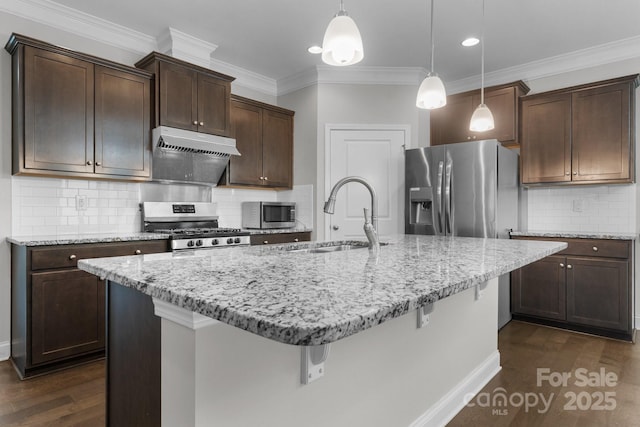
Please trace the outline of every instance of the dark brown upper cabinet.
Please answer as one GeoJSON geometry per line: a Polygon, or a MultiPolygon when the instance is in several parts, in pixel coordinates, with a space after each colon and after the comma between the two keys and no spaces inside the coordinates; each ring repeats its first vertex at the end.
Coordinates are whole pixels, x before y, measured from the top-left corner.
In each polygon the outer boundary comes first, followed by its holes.
{"type": "Polygon", "coordinates": [[[625,77],[533,95],[522,98],[521,155],[521,179],[523,184],[606,184],[634,182],[634,110],[634,93],[638,80],[638,75],[625,77]]]}
{"type": "Polygon", "coordinates": [[[469,130],[469,125],[472,114],[481,101],[480,90],[476,90],[447,96],[447,106],[430,111],[431,145],[437,145],[487,139],[496,139],[506,146],[512,148],[518,147],[518,118],[519,98],[530,90],[521,80],[510,84],[491,87],[485,89],[485,103],[489,108],[494,116],[495,126],[493,130],[485,132],[473,132],[469,130]]]}
{"type": "Polygon", "coordinates": [[[232,94],[231,107],[232,135],[236,140],[236,145],[242,156],[232,156],[226,172],[221,181],[221,185],[244,186],[252,186],[266,188],[291,188],[293,184],[293,111],[238,96],[232,94]]]}
{"type": "Polygon", "coordinates": [[[231,132],[230,113],[230,103],[231,83],[234,78],[157,52],[153,52],[135,64],[136,67],[144,69],[155,74],[155,126],[165,126],[223,136],[229,136],[231,132]]]}
{"type": "Polygon", "coordinates": [[[150,177],[150,116],[151,100],[150,95],[152,75],[144,71],[59,47],[13,33],[4,49],[12,54],[13,174],[109,179],[144,180],[150,177]]]}

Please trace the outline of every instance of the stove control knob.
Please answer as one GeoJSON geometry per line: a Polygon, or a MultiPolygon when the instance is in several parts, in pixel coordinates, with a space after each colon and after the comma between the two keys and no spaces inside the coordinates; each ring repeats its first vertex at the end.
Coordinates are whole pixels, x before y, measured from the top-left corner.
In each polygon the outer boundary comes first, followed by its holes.
{"type": "Polygon", "coordinates": [[[228,238],[227,240],[227,244],[232,244],[234,243],[233,238],[228,238]]]}
{"type": "Polygon", "coordinates": [[[196,242],[196,246],[201,246],[203,245],[203,241],[201,240],[197,240],[196,242]]]}
{"type": "Polygon", "coordinates": [[[239,244],[241,241],[241,239],[237,237],[234,239],[234,243],[239,244]]]}
{"type": "Polygon", "coordinates": [[[218,245],[219,243],[218,239],[213,239],[211,243],[213,245],[218,245]]]}
{"type": "Polygon", "coordinates": [[[194,242],[193,240],[189,240],[187,243],[188,248],[189,247],[193,247],[194,246],[194,242]]]}

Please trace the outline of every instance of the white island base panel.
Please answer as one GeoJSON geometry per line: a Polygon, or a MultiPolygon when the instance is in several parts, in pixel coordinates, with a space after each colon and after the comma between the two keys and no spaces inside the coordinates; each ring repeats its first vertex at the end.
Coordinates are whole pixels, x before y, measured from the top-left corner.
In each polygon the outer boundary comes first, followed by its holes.
{"type": "Polygon", "coordinates": [[[464,407],[466,394],[478,392],[500,369],[497,340],[498,278],[488,281],[479,300],[475,287],[435,302],[427,326],[418,329],[416,310],[333,343],[324,366],[324,376],[305,386],[300,381],[301,347],[279,343],[173,306],[185,322],[156,309],[161,318],[162,416],[162,426],[232,427],[236,426],[287,427],[365,426],[396,427],[443,426],[464,407]]]}

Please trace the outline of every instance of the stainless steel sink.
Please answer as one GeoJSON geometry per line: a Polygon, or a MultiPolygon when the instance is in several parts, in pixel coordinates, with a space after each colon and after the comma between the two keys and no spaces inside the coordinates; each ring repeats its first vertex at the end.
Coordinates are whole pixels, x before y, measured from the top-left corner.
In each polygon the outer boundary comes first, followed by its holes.
{"type": "Polygon", "coordinates": [[[306,245],[303,247],[297,246],[291,247],[286,249],[287,252],[300,253],[328,253],[352,250],[359,249],[368,248],[369,246],[368,242],[336,242],[336,244],[330,244],[333,242],[329,242],[325,244],[313,245],[306,245]]]}

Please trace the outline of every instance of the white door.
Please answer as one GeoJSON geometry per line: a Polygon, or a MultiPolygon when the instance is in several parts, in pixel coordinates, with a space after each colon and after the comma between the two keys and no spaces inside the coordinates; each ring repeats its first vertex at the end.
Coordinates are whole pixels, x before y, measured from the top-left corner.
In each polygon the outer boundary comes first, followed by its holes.
{"type": "MultiPolygon", "coordinates": [[[[347,176],[361,176],[372,184],[378,196],[378,232],[381,237],[404,232],[404,148],[409,130],[403,127],[402,129],[328,129],[330,142],[328,157],[328,184],[324,200],[328,199],[331,189],[336,182],[347,176]]],[[[328,235],[330,240],[349,239],[364,239],[363,227],[364,223],[363,208],[370,208],[371,202],[369,191],[361,183],[354,182],[346,184],[338,193],[334,215],[326,215],[329,230],[328,235]]]]}

